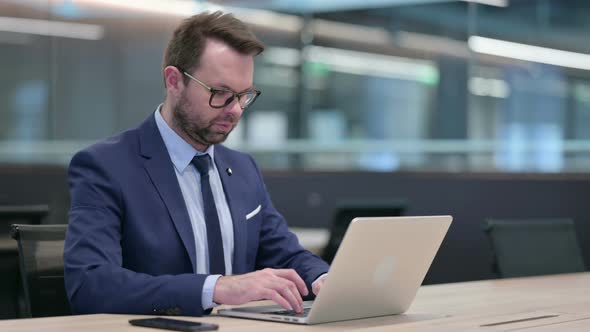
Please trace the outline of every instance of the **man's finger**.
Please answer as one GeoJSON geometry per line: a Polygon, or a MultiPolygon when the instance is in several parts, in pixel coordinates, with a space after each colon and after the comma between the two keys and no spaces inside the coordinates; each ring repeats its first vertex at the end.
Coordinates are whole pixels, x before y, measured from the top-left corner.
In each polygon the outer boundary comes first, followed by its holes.
{"type": "Polygon", "coordinates": [[[267,288],[266,288],[261,291],[259,298],[259,300],[266,299],[271,300],[287,310],[293,310],[293,308],[289,303],[280,293],[275,290],[267,288]]]}
{"type": "Polygon", "coordinates": [[[282,296],[284,298],[288,301],[294,311],[299,313],[302,312],[302,302],[300,297],[298,297],[298,293],[296,289],[293,289],[289,287],[286,287],[279,291],[278,291],[282,296]]]}
{"type": "Polygon", "coordinates": [[[275,276],[271,283],[266,286],[275,290],[281,294],[291,305],[296,312],[302,312],[302,305],[303,301],[301,296],[295,284],[291,281],[285,278],[275,275],[275,276]]]}
{"type": "Polygon", "coordinates": [[[287,286],[295,297],[299,306],[302,307],[303,300],[301,295],[300,292],[295,284],[295,283],[285,279],[286,280],[286,284],[287,286]]]}
{"type": "Polygon", "coordinates": [[[308,290],[306,285],[302,278],[294,271],[296,270],[288,269],[278,269],[273,271],[276,275],[289,280],[293,282],[296,286],[300,294],[304,295],[304,296],[308,295],[308,290]]]}

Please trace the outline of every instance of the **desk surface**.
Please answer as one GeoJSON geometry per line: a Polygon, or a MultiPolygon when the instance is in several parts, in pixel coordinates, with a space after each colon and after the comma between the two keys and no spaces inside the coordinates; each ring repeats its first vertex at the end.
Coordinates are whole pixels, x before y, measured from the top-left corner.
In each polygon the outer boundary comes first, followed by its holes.
{"type": "MultiPolygon", "coordinates": [[[[220,317],[215,315],[207,317],[179,317],[184,319],[214,323],[220,325],[221,331],[336,331],[435,331],[439,332],[454,331],[558,331],[562,332],[590,330],[590,272],[553,276],[469,282],[422,286],[413,305],[406,314],[308,326],[304,326],[220,317]]],[[[127,321],[132,318],[147,317],[142,316],[100,314],[94,315],[44,318],[0,321],[0,331],[88,332],[101,331],[130,332],[153,332],[158,330],[130,326],[127,321]]]]}

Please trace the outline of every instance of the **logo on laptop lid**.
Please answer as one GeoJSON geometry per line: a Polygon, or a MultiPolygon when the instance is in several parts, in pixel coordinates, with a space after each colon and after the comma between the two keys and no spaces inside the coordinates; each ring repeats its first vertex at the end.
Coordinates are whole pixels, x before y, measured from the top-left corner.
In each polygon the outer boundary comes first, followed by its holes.
{"type": "Polygon", "coordinates": [[[385,256],[377,266],[375,270],[373,275],[373,279],[374,283],[380,286],[385,284],[390,278],[394,272],[396,268],[396,259],[392,256],[385,256]]]}

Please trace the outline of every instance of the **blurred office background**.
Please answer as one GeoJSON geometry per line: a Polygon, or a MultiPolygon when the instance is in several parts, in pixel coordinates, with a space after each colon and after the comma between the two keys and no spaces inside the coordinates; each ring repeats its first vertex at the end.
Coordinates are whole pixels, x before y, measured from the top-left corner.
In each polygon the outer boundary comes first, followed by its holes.
{"type": "Polygon", "coordinates": [[[403,205],[403,215],[452,214],[456,219],[425,281],[429,283],[494,278],[492,251],[483,229],[486,218],[566,218],[574,220],[583,258],[590,262],[590,101],[590,1],[584,0],[474,0],[466,1],[418,0],[223,0],[213,1],[161,0],[0,0],[0,206],[48,205],[48,216],[42,223],[67,223],[68,194],[65,169],[75,151],[137,124],[154,111],[165,95],[161,75],[162,52],[175,26],[185,17],[204,10],[228,10],[249,24],[268,48],[256,59],[255,84],[263,93],[228,140],[228,146],[253,154],[262,167],[273,199],[293,228],[324,230],[311,236],[312,241],[326,241],[338,209],[345,204],[403,205]]]}
{"type": "Polygon", "coordinates": [[[231,11],[251,25],[269,48],[256,61],[255,83],[263,93],[254,108],[248,111],[228,145],[253,153],[264,169],[285,170],[449,171],[454,172],[586,172],[590,165],[590,82],[589,3],[583,0],[513,0],[451,1],[421,0],[322,1],[236,0],[211,2],[184,0],[105,1],[101,0],[4,0],[0,2],[1,87],[0,92],[0,161],[66,165],[75,150],[135,125],[153,111],[163,97],[161,74],[162,52],[175,25],[185,16],[199,11],[220,9],[231,11]]]}

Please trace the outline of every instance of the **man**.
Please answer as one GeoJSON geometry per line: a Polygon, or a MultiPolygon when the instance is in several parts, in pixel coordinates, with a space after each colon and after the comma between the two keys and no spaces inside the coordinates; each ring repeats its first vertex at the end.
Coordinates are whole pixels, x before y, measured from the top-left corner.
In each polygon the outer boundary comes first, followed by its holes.
{"type": "Polygon", "coordinates": [[[302,296],[317,294],[329,267],[326,263],[300,246],[295,236],[289,232],[285,220],[273,207],[256,164],[251,157],[220,145],[237,124],[243,112],[260,94],[253,85],[253,58],[265,48],[244,24],[229,14],[216,12],[200,14],[187,19],[177,28],[165,52],[163,70],[166,93],[165,101],[139,126],[90,147],[76,154],[70,164],[69,177],[72,200],[64,255],[66,287],[73,313],[109,313],[202,315],[209,313],[216,304],[240,304],[255,300],[270,299],[287,309],[302,311],[302,296]]]}

